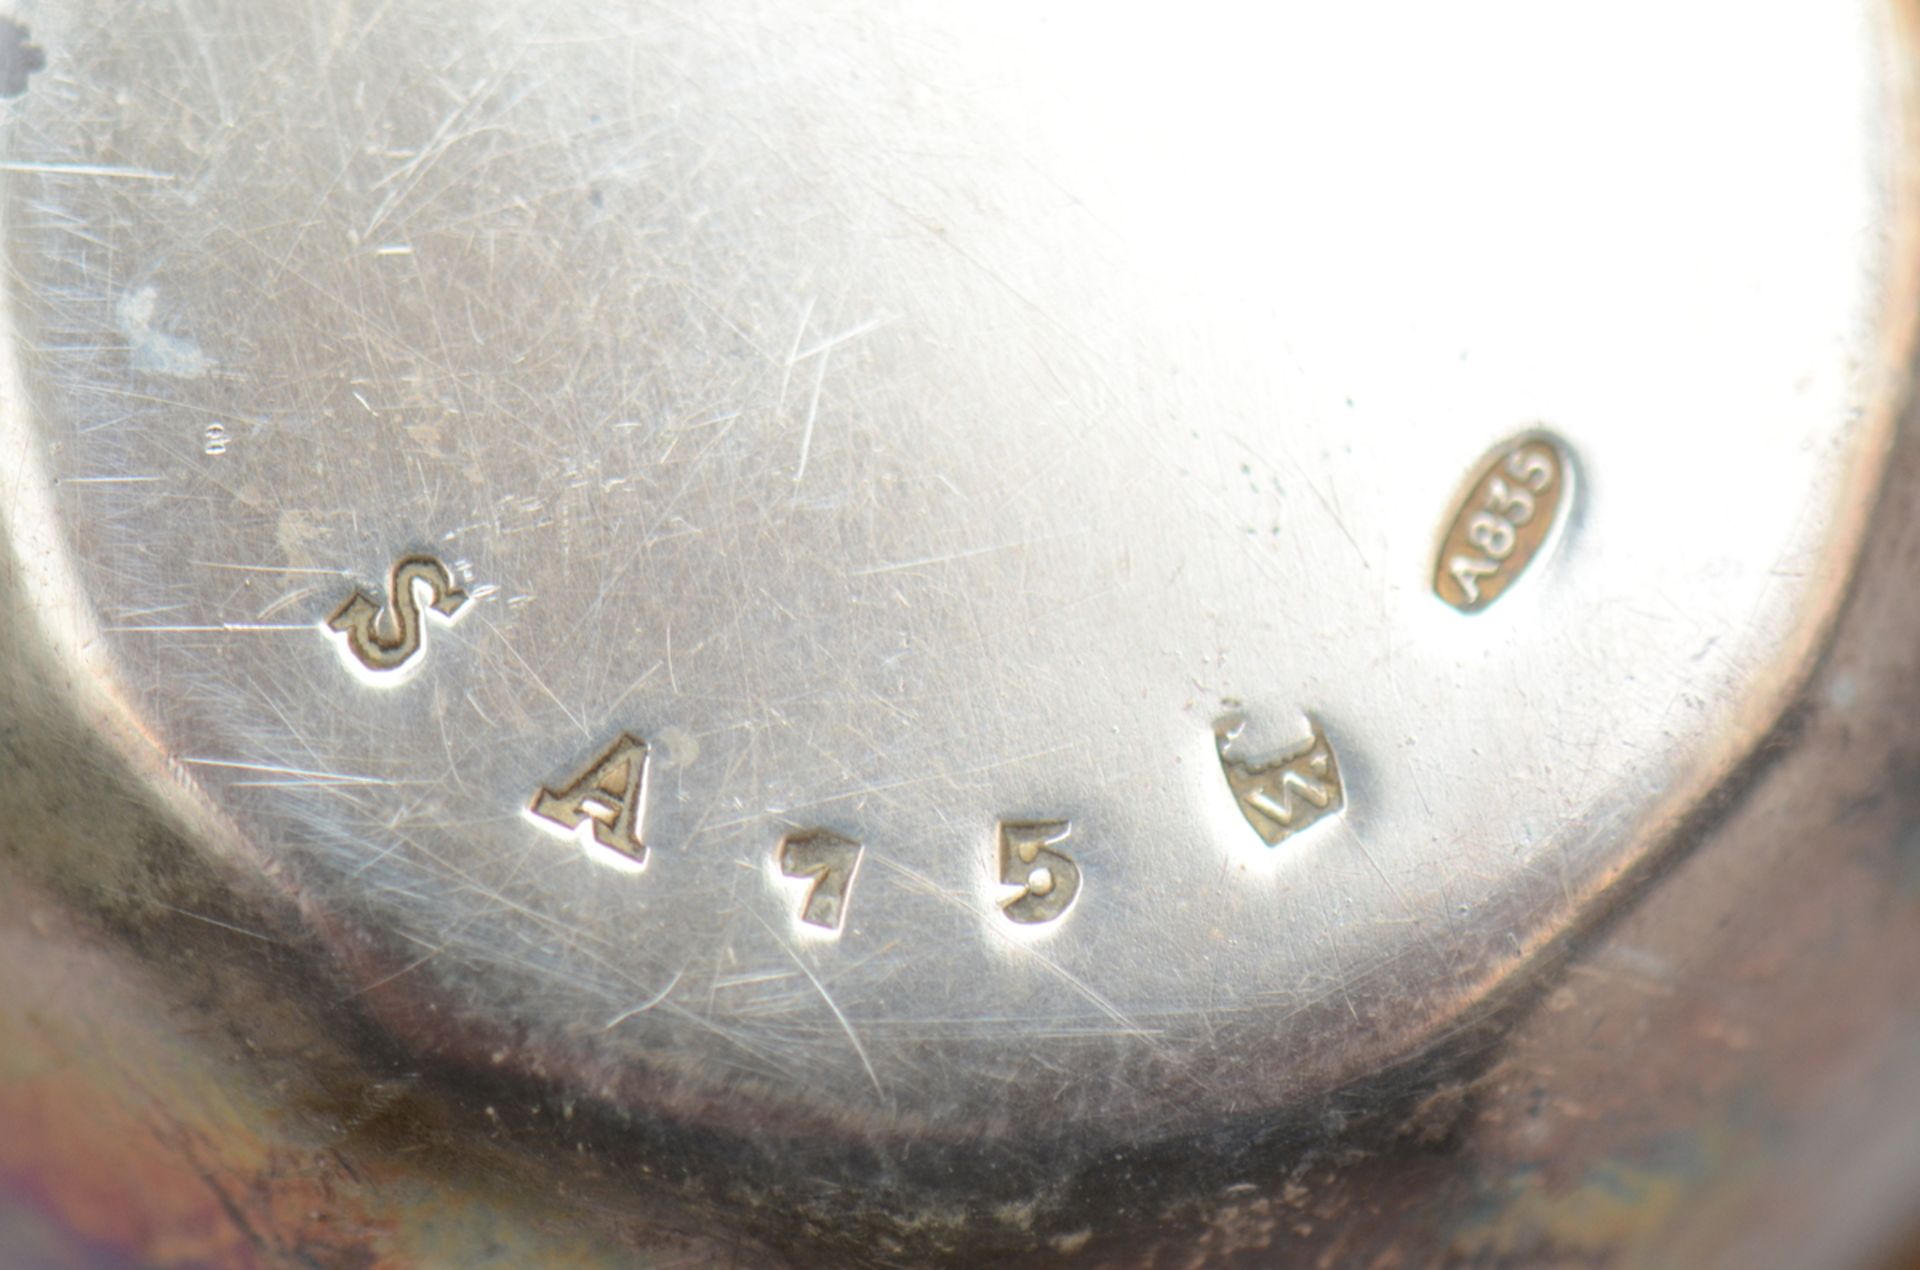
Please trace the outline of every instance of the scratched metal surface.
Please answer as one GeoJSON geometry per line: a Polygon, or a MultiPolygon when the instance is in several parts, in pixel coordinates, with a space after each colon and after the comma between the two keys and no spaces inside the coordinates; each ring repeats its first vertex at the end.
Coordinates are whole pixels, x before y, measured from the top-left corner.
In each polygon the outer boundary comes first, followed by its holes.
{"type": "Polygon", "coordinates": [[[1903,382],[1910,296],[1903,48],[1886,5],[1804,2],[1752,22],[1739,5],[1629,6],[1600,29],[1524,5],[1183,14],[1179,41],[1154,18],[983,5],[701,6],[480,3],[22,6],[48,64],[6,109],[5,514],[11,600],[49,668],[35,708],[82,717],[205,864],[288,906],[368,1020],[402,1050],[548,1082],[565,1096],[789,1163],[812,1151],[965,1143],[1024,1161],[1279,1115],[1418,1053],[1486,1008],[1653,857],[1777,722],[1844,595],[1903,382]],[[1564,441],[1579,477],[1563,532],[1497,605],[1466,617],[1431,594],[1435,550],[1467,482],[1494,446],[1539,425],[1564,441]],[[472,599],[394,683],[354,672],[324,621],[411,554],[444,559],[472,599]],[[1323,725],[1345,781],[1341,813],[1272,849],[1240,813],[1215,753],[1217,723],[1240,710],[1251,753],[1280,752],[1323,725]],[[626,731],[651,742],[644,870],[621,869],[532,823],[525,808],[626,731]],[[994,839],[998,821],[1066,821],[1083,891],[1059,920],[1022,929],[999,911],[994,839]],[[774,859],[783,834],[819,828],[866,849],[837,938],[808,931],[774,859]]]}

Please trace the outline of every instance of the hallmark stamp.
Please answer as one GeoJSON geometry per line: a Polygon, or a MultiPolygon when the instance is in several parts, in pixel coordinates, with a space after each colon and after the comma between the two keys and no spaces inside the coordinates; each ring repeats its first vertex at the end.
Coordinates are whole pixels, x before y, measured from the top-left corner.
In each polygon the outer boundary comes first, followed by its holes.
{"type": "Polygon", "coordinates": [[[648,744],[625,732],[561,789],[541,788],[529,804],[528,813],[569,836],[580,837],[584,827],[586,841],[619,854],[634,865],[644,866],[648,854],[643,835],[644,806],[647,786],[648,744]]]}
{"type": "Polygon", "coordinates": [[[1081,872],[1076,862],[1057,846],[1072,833],[1069,821],[1021,822],[1000,822],[998,829],[998,877],[1002,884],[1019,890],[999,903],[1007,918],[1026,926],[1055,922],[1069,910],[1081,889],[1081,872]]]}
{"type": "Polygon", "coordinates": [[[1223,771],[1244,817],[1267,845],[1276,846],[1344,808],[1344,792],[1336,758],[1322,727],[1310,718],[1311,738],[1303,747],[1281,755],[1251,762],[1235,756],[1236,741],[1245,725],[1244,715],[1232,714],[1215,724],[1216,744],[1223,771]]]}
{"type": "Polygon", "coordinates": [[[1444,534],[1434,572],[1434,591],[1440,599],[1465,614],[1485,610],[1524,574],[1568,506],[1571,472],[1563,445],[1544,434],[1530,433],[1501,446],[1476,475],[1444,534]]]}
{"type": "Polygon", "coordinates": [[[426,555],[399,558],[390,569],[385,605],[358,589],[330,615],[325,626],[331,631],[344,635],[347,651],[366,669],[380,674],[399,670],[413,660],[424,649],[423,608],[416,588],[427,587],[430,598],[424,610],[450,621],[470,599],[441,562],[426,555]]]}
{"type": "Polygon", "coordinates": [[[815,830],[784,836],[779,844],[777,861],[784,877],[809,881],[801,907],[800,919],[809,925],[837,933],[843,925],[848,898],[863,852],[861,844],[827,830],[815,830]]]}

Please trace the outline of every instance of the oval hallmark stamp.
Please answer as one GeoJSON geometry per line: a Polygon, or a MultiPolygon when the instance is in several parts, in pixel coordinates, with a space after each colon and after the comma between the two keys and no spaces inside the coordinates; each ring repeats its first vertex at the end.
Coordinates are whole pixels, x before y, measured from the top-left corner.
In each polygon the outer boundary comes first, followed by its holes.
{"type": "Polygon", "coordinates": [[[1452,516],[1441,542],[1433,580],[1435,595],[1462,613],[1476,613],[1488,607],[1522,576],[1552,536],[1571,504],[1573,473],[1565,445],[1545,432],[1529,431],[1503,444],[1482,464],[1452,516]]]}

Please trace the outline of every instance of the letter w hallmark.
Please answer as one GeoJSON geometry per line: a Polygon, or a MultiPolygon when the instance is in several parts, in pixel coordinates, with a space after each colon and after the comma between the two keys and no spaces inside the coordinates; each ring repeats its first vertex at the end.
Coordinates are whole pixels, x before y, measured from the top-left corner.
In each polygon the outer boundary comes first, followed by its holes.
{"type": "Polygon", "coordinates": [[[1310,717],[1311,738],[1305,746],[1280,756],[1252,762],[1234,756],[1235,743],[1245,725],[1245,717],[1236,713],[1215,723],[1217,747],[1224,774],[1244,817],[1265,843],[1273,847],[1343,809],[1344,795],[1337,761],[1321,725],[1310,717]]]}

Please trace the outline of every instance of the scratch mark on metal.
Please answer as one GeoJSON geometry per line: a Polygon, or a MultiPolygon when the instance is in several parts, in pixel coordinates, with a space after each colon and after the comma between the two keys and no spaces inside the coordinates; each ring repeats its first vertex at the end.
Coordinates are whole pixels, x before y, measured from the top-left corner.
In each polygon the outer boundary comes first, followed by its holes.
{"type": "Polygon", "coordinates": [[[203,633],[311,631],[313,624],[241,623],[228,622],[216,624],[143,626],[135,625],[114,626],[106,628],[109,632],[120,633],[203,633]]]}
{"type": "Polygon", "coordinates": [[[883,315],[871,319],[841,334],[827,338],[793,355],[793,361],[797,363],[817,355],[827,353],[833,348],[864,335],[885,325],[892,320],[890,316],[883,315]]]}
{"type": "Polygon", "coordinates": [[[187,756],[179,760],[188,765],[240,770],[350,784],[378,786],[391,786],[396,783],[385,778],[298,768],[265,763],[187,756]]]}
{"type": "Polygon", "coordinates": [[[845,1033],[876,1091],[884,1099],[886,1095],[867,1053],[851,1024],[825,986],[794,950],[766,919],[754,912],[755,918],[812,984],[845,1033]]]}
{"type": "MultiPolygon", "coordinates": [[[[1035,948],[1001,931],[991,922],[987,926],[1012,950],[1031,958],[1118,1026],[1118,1034],[1135,1036],[1152,1043],[1157,1031],[1143,1027],[1100,993],[1035,948]]],[[[870,857],[878,864],[891,869],[915,882],[919,890],[943,901],[970,917],[976,916],[978,910],[959,895],[940,887],[932,879],[904,864],[878,852],[870,857]]]]}
{"type": "Polygon", "coordinates": [[[800,483],[805,473],[810,454],[818,412],[820,397],[830,355],[830,349],[821,354],[818,369],[810,398],[808,411],[804,426],[799,457],[793,480],[796,486],[800,483]]]}
{"type": "Polygon", "coordinates": [[[685,971],[685,966],[673,975],[666,985],[654,996],[642,1003],[616,1014],[601,1028],[603,1032],[610,1031],[619,1024],[635,1016],[649,1011],[666,999],[678,984],[685,971]]]}
{"type": "Polygon", "coordinates": [[[637,690],[641,687],[659,670],[665,665],[664,659],[657,659],[654,664],[633,681],[603,712],[608,715],[614,715],[620,706],[637,690]]]}
{"type": "Polygon", "coordinates": [[[804,310],[789,353],[785,361],[780,389],[778,395],[775,410],[776,418],[784,411],[787,393],[793,368],[797,363],[801,341],[804,337],[815,303],[815,297],[809,297],[804,310]]]}
{"type": "Polygon", "coordinates": [[[158,907],[205,923],[267,943],[285,946],[284,941],[217,919],[189,910],[170,905],[156,900],[158,907]]]}
{"type": "Polygon", "coordinates": [[[1079,534],[1086,531],[1072,531],[1015,542],[987,545],[959,551],[879,564],[848,571],[846,577],[865,577],[919,567],[949,563],[997,552],[1014,550],[1079,534]]]}
{"type": "Polygon", "coordinates": [[[592,734],[582,721],[569,710],[565,704],[533,669],[504,636],[495,624],[483,618],[487,626],[500,640],[501,645],[521,666],[533,681],[554,703],[582,734],[590,739],[592,734]]]}
{"type": "Polygon", "coordinates": [[[331,577],[348,577],[347,571],[342,569],[260,565],[248,565],[229,563],[196,561],[190,563],[197,567],[235,571],[286,574],[308,574],[331,577]]]}
{"type": "Polygon", "coordinates": [[[178,177],[172,173],[120,165],[85,164],[81,163],[22,160],[0,161],[0,171],[157,181],[173,181],[178,177]]]}
{"type": "Polygon", "coordinates": [[[429,951],[403,967],[356,989],[343,1000],[350,1000],[372,992],[408,974],[424,965],[445,951],[445,945],[431,947],[429,951]]]}

